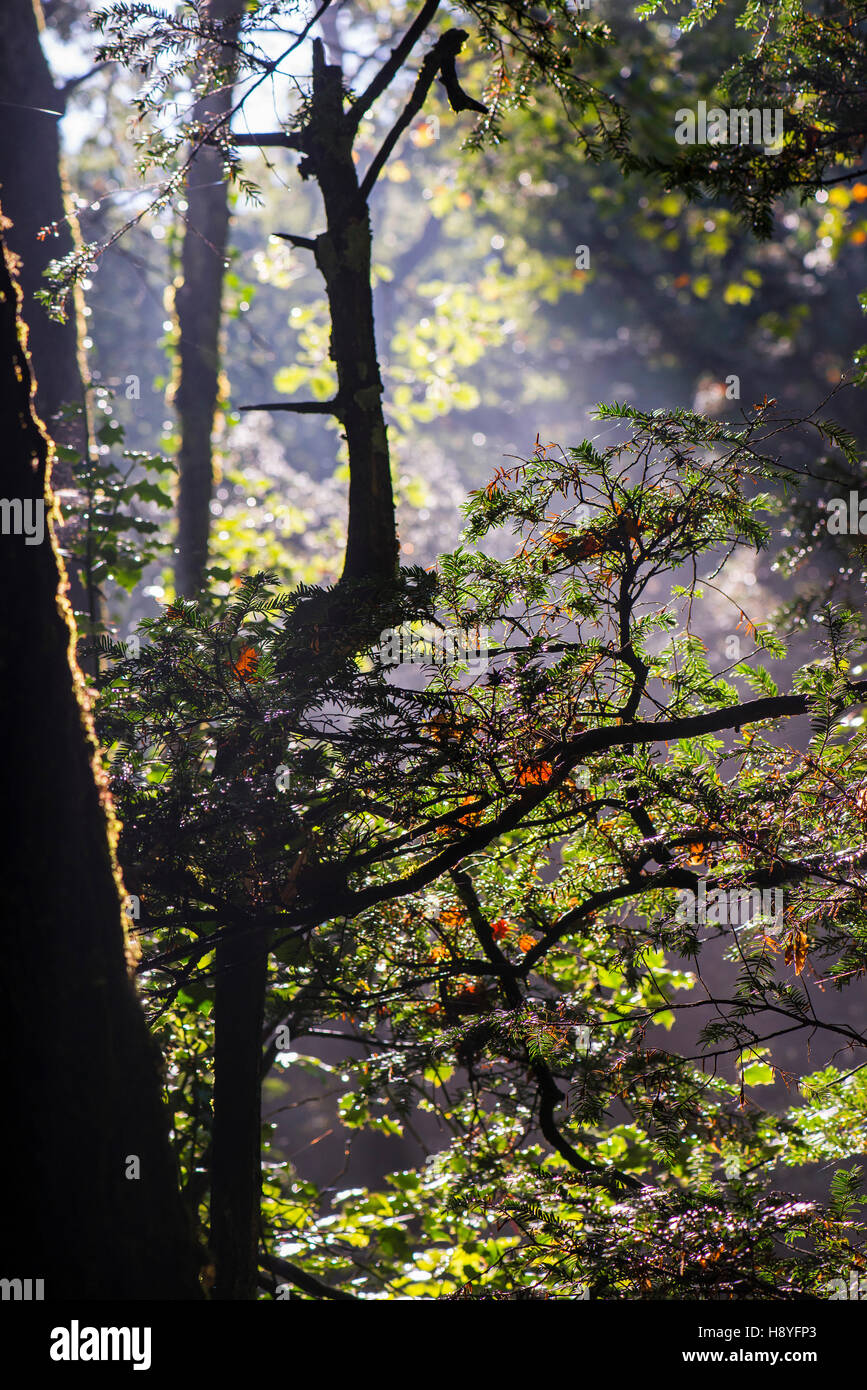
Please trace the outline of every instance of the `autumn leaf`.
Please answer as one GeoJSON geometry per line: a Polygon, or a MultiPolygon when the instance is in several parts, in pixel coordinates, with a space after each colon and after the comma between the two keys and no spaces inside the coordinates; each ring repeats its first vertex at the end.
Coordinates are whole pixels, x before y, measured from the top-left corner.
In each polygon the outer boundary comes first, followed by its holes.
{"type": "Polygon", "coordinates": [[[465,916],[459,909],[446,908],[441,911],[440,916],[440,921],[444,926],[452,928],[458,927],[463,925],[465,921],[465,916]]]}
{"type": "Polygon", "coordinates": [[[573,552],[576,559],[581,560],[589,558],[602,552],[605,548],[605,541],[593,532],[587,532],[576,545],[573,552]]]}
{"type": "Polygon", "coordinates": [[[546,533],[544,537],[551,549],[557,552],[561,552],[569,547],[574,539],[571,533],[562,531],[553,530],[546,533]]]}
{"type": "Polygon", "coordinates": [[[519,936],[517,944],[520,950],[525,953],[533,949],[537,943],[535,938],[530,933],[523,933],[519,936]]]}
{"type": "Polygon", "coordinates": [[[498,919],[491,923],[491,931],[495,940],[501,940],[507,936],[511,929],[510,923],[504,919],[498,919]]]}
{"type": "Polygon", "coordinates": [[[250,646],[243,646],[237,660],[232,666],[233,671],[244,683],[251,683],[257,679],[256,673],[259,662],[259,657],[254,648],[250,646]]]}
{"type": "Polygon", "coordinates": [[[700,842],[696,842],[689,846],[689,863],[694,864],[703,863],[705,858],[705,845],[700,842]]]}
{"type": "Polygon", "coordinates": [[[543,539],[547,543],[550,550],[557,554],[562,554],[572,563],[589,558],[604,551],[605,547],[605,540],[592,530],[578,537],[571,532],[554,529],[545,533],[543,539]]]}
{"type": "Polygon", "coordinates": [[[553,766],[548,762],[538,762],[519,766],[518,773],[518,784],[522,786],[531,785],[543,785],[549,781],[553,775],[553,766]]]}
{"type": "Polygon", "coordinates": [[[437,742],[441,743],[458,738],[459,734],[452,725],[447,715],[442,712],[438,712],[431,721],[424,726],[425,731],[437,742]]]}
{"type": "Polygon", "coordinates": [[[796,975],[800,975],[806,962],[809,943],[807,935],[802,931],[792,931],[787,939],[784,958],[786,964],[794,964],[796,975]]]}
{"type": "MultiPolygon", "coordinates": [[[[481,809],[477,809],[462,816],[458,817],[458,824],[466,826],[471,826],[475,825],[479,822],[481,815],[481,809]]],[[[475,803],[476,797],[469,796],[462,799],[462,804],[466,805],[475,803]]]]}

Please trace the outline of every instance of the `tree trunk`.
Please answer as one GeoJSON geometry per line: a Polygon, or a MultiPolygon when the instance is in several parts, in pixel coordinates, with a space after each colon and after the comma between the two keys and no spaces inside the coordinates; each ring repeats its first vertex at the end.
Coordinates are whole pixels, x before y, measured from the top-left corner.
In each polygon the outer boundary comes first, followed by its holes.
{"type": "Polygon", "coordinates": [[[215,998],[214,1113],[211,1167],[211,1246],[216,1272],[214,1297],[219,1300],[252,1300],[256,1296],[261,1193],[261,1064],[268,949],[266,928],[242,931],[227,929],[217,948],[215,962],[215,998]]]}
{"type": "MultiPolygon", "coordinates": [[[[206,145],[198,152],[187,189],[188,208],[181,260],[181,279],[175,302],[179,328],[179,379],[175,399],[181,433],[178,550],[175,587],[182,596],[194,597],[203,585],[207,562],[213,480],[212,437],[218,392],[221,308],[229,219],[228,188],[224,177],[222,155],[217,147],[206,145]]],[[[231,109],[233,85],[229,82],[197,105],[195,118],[207,124],[231,109]]],[[[229,19],[239,11],[239,0],[211,0],[202,17],[213,21],[229,19]]],[[[221,53],[220,64],[231,71],[233,64],[232,50],[227,46],[221,53]]],[[[230,36],[237,35],[237,26],[231,27],[230,36]]]]}
{"type": "Polygon", "coordinates": [[[399,559],[388,443],[382,404],[383,386],[377,357],[371,285],[371,229],[368,207],[360,192],[352,151],[353,131],[343,114],[342,68],[326,64],[321,40],[313,41],[313,84],[311,114],[304,133],[302,176],[315,176],[324,198],[327,229],[315,242],[316,262],[325,280],[332,326],[330,353],[338,374],[338,403],[335,412],[344,426],[350,463],[348,538],[342,578],[393,578],[398,572],[399,559]]]}
{"type": "MultiPolygon", "coordinates": [[[[5,239],[9,250],[19,257],[23,310],[29,333],[28,345],[37,379],[35,406],[56,439],[87,456],[93,431],[84,384],[85,368],[82,325],[83,294],[79,286],[74,289],[65,323],[56,322],[33,296],[48,287],[42,273],[53,259],[65,256],[80,244],[76,221],[66,221],[72,206],[64,175],[58,126],[66,98],[55,86],[39,40],[44,24],[39,0],[5,0],[0,9],[0,105],[4,133],[0,145],[0,195],[6,217],[12,220],[5,239]],[[62,404],[80,404],[83,414],[78,424],[53,421],[62,404]],[[41,227],[53,225],[58,233],[39,241],[41,227]]],[[[100,597],[88,589],[77,565],[69,565],[70,598],[76,611],[88,613],[93,624],[103,615],[100,597]]],[[[68,488],[73,482],[70,464],[56,463],[54,471],[55,488],[68,488]]],[[[67,548],[75,525],[74,519],[59,528],[59,544],[67,548]]]]}
{"type": "Polygon", "coordinates": [[[3,138],[0,142],[0,191],[5,215],[13,222],[6,238],[8,248],[22,260],[19,279],[23,297],[23,312],[29,328],[29,347],[37,378],[36,409],[47,422],[65,402],[84,403],[77,314],[71,311],[65,323],[54,322],[32,296],[48,287],[42,273],[50,261],[76,249],[71,228],[66,219],[69,209],[61,167],[59,117],[63,111],[64,96],[56,89],[39,40],[43,24],[39,0],[5,0],[0,9],[0,102],[2,106],[3,138]],[[58,234],[39,241],[40,228],[54,223],[58,234]]]}
{"type": "Polygon", "coordinates": [[[4,1207],[0,1237],[2,1278],[44,1278],[46,1299],[194,1299],[200,1296],[194,1243],[181,1206],[160,1086],[159,1061],[130,977],[134,948],[125,935],[122,883],[114,854],[115,826],[81,673],[74,661],[75,628],[63,593],[64,573],[50,522],[49,443],[32,410],[30,370],[8,256],[0,241],[0,437],[4,439],[0,581],[4,598],[0,647],[0,725],[5,731],[4,773],[7,807],[0,849],[0,1045],[4,1079],[4,1135],[0,1171],[4,1207]],[[36,522],[44,506],[45,533],[41,543],[36,522]]]}

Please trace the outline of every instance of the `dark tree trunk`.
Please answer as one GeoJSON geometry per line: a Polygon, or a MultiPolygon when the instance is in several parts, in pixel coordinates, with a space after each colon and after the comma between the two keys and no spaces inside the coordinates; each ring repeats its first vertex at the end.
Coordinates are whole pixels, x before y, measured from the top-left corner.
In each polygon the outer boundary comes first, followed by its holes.
{"type": "Polygon", "coordinates": [[[215,999],[214,1114],[211,1168],[211,1248],[216,1270],[214,1297],[220,1300],[250,1300],[256,1297],[261,1193],[261,1085],[262,1041],[268,948],[265,928],[239,932],[228,929],[217,947],[215,962],[215,999]]]}
{"type": "Polygon", "coordinates": [[[325,280],[331,319],[331,356],[338,374],[338,403],[335,411],[344,427],[350,461],[348,535],[342,578],[393,578],[398,571],[399,557],[387,436],[382,406],[383,386],[377,357],[371,285],[371,230],[368,206],[360,191],[352,152],[354,131],[343,113],[342,69],[337,65],[326,65],[321,39],[314,41],[312,107],[304,135],[301,175],[315,177],[323,195],[328,230],[315,240],[316,262],[325,280]]]}
{"type": "Polygon", "coordinates": [[[55,322],[32,296],[48,287],[42,273],[52,259],[63,257],[75,248],[72,230],[66,219],[69,210],[62,172],[58,114],[63,112],[64,95],[56,89],[40,44],[42,18],[38,0],[5,0],[0,9],[0,95],[3,137],[0,143],[0,191],[5,215],[13,222],[5,241],[21,262],[19,279],[23,297],[23,313],[29,329],[29,347],[37,380],[36,409],[48,423],[64,402],[84,404],[77,313],[71,312],[63,324],[55,322]],[[38,240],[40,228],[53,223],[59,234],[38,240]]]}
{"type": "Polygon", "coordinates": [[[125,934],[121,880],[113,850],[116,831],[80,672],[74,661],[74,627],[63,593],[63,568],[49,524],[48,441],[32,411],[30,371],[5,247],[0,246],[0,436],[4,440],[1,495],[10,502],[45,506],[46,531],[41,544],[14,533],[12,508],[5,513],[0,543],[0,585],[3,595],[0,653],[0,723],[5,735],[4,770],[6,812],[0,846],[0,1050],[4,1082],[0,1254],[3,1278],[44,1278],[46,1298],[194,1299],[200,1296],[194,1243],[182,1210],[160,1088],[159,1061],[129,974],[133,949],[125,934]]]}
{"type": "MultiPolygon", "coordinates": [[[[199,152],[192,169],[187,190],[188,207],[181,261],[181,282],[175,299],[179,330],[179,380],[175,399],[181,435],[176,584],[179,593],[192,598],[202,587],[207,563],[213,481],[212,434],[219,386],[221,307],[229,221],[228,187],[224,179],[222,155],[217,147],[205,144],[199,152]]],[[[233,87],[228,83],[196,106],[196,119],[208,124],[231,109],[233,87]]],[[[203,16],[211,20],[226,20],[237,14],[241,0],[211,0],[203,16]]],[[[221,56],[221,64],[231,69],[233,52],[227,45],[221,56]]]]}
{"type": "MultiPolygon", "coordinates": [[[[65,256],[80,244],[76,223],[65,220],[72,207],[64,177],[58,123],[64,109],[65,97],[55,86],[39,40],[43,22],[39,0],[4,0],[0,8],[0,116],[3,128],[0,143],[0,193],[5,215],[11,222],[6,238],[7,247],[19,258],[24,317],[30,331],[28,344],[37,381],[35,407],[56,441],[69,445],[86,456],[92,432],[83,380],[85,371],[81,329],[83,301],[80,287],[73,291],[65,323],[55,322],[33,295],[48,286],[42,274],[51,260],[65,256]],[[53,420],[66,403],[82,406],[82,419],[77,425],[53,420]],[[40,228],[53,225],[58,233],[39,241],[40,228]]],[[[102,613],[101,597],[87,586],[78,566],[69,564],[70,599],[75,609],[97,622],[102,613]]],[[[55,488],[67,488],[73,483],[70,464],[57,463],[54,472],[55,488]]],[[[69,546],[75,525],[74,518],[60,527],[59,541],[62,548],[69,546]]]]}

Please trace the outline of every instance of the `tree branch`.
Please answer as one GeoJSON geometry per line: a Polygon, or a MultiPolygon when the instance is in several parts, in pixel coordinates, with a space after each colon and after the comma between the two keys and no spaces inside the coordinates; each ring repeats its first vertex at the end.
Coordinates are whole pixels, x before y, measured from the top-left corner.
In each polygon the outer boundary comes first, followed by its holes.
{"type": "Polygon", "coordinates": [[[331,1287],[315,1276],[305,1272],[295,1264],[274,1256],[265,1255],[260,1258],[260,1265],[275,1275],[280,1276],[300,1289],[317,1297],[334,1300],[359,1301],[355,1295],[331,1287]]]}
{"type": "Polygon", "coordinates": [[[281,131],[273,132],[240,133],[230,132],[229,137],[231,143],[238,147],[244,146],[267,147],[279,147],[301,150],[301,137],[300,132],[291,132],[281,131]]]}
{"type": "Polygon", "coordinates": [[[97,64],[81,75],[68,80],[57,89],[58,98],[65,110],[68,98],[75,89],[101,70],[110,65],[106,62],[97,64]]]}
{"type": "Polygon", "coordinates": [[[422,62],[413,91],[406,105],[373,159],[361,186],[361,196],[367,199],[383,167],[401,136],[415,116],[420,112],[429,91],[443,64],[451,60],[452,65],[467,36],[466,31],[457,29],[448,31],[439,38],[422,62]]]}
{"type": "MultiPolygon", "coordinates": [[[[423,888],[471,854],[484,849],[501,835],[517,829],[524,817],[561,785],[577,763],[585,761],[589,755],[623,745],[665,742],[707,733],[739,728],[743,725],[784,717],[803,715],[809,712],[808,696],[793,695],[763,698],[696,716],[588,730],[573,738],[551,748],[548,757],[558,764],[551,778],[543,784],[530,786],[491,822],[468,830],[460,842],[449,846],[402,878],[338,894],[329,906],[301,914],[295,919],[298,926],[312,925],[331,916],[353,916],[379,903],[423,888]]],[[[867,681],[850,683],[852,705],[867,697],[867,681]]]]}
{"type": "MultiPolygon", "coordinates": [[[[554,1117],[555,1111],[563,1096],[547,1064],[541,1059],[530,1060],[530,1067],[537,1081],[539,1100],[540,1129],[548,1142],[576,1171],[635,1190],[641,1190],[641,1183],[631,1176],[614,1169],[610,1170],[595,1164],[581,1156],[562,1134],[554,1117]]],[[[453,870],[450,876],[494,973],[499,977],[503,991],[510,1008],[516,1010],[521,1008],[524,998],[515,978],[517,972],[497,946],[490,926],[483,912],[470,875],[464,871],[453,870]]]]}
{"type": "Polygon", "coordinates": [[[307,237],[286,233],[278,233],[272,234],[280,239],[286,240],[294,246],[305,250],[315,251],[316,245],[315,240],[307,237]]]}
{"type": "Polygon", "coordinates": [[[340,413],[337,397],[325,402],[312,401],[293,403],[260,403],[236,407],[240,413],[259,410],[276,412],[280,411],[307,414],[330,414],[339,417],[340,413]]]}
{"type": "Polygon", "coordinates": [[[426,0],[416,19],[362,94],[348,109],[346,117],[351,128],[356,128],[365,114],[382,93],[386,90],[403,65],[412,50],[429,26],[439,6],[439,0],[426,0]]]}

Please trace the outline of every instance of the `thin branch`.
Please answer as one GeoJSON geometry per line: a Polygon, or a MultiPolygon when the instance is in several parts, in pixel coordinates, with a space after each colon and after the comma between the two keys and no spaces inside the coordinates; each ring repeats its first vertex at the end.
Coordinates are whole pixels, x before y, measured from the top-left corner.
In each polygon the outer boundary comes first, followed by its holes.
{"type": "Polygon", "coordinates": [[[354,1294],[333,1288],[315,1276],[305,1272],[293,1263],[274,1256],[265,1255],[260,1258],[260,1265],[273,1274],[277,1275],[304,1291],[317,1297],[332,1300],[359,1301],[354,1294]]]}
{"type": "Polygon", "coordinates": [[[305,250],[315,251],[316,247],[315,240],[307,237],[286,233],[278,232],[272,234],[280,239],[286,240],[294,246],[305,250]]]}
{"type": "Polygon", "coordinates": [[[339,417],[340,412],[338,400],[336,397],[328,401],[322,402],[313,401],[294,403],[260,403],[236,407],[240,413],[259,410],[276,412],[280,411],[307,414],[330,414],[339,417]]]}
{"type": "Polygon", "coordinates": [[[412,50],[429,26],[439,6],[439,0],[426,0],[416,19],[362,94],[347,110],[347,121],[351,128],[356,128],[365,114],[378,98],[388,87],[402,67],[412,50]]]}
{"type": "MultiPolygon", "coordinates": [[[[700,715],[587,730],[573,739],[552,747],[549,756],[557,761],[556,771],[544,784],[530,786],[493,820],[469,830],[464,837],[401,878],[338,894],[326,910],[302,913],[296,920],[297,926],[313,925],[327,916],[354,916],[379,903],[423,888],[471,854],[486,849],[493,841],[517,828],[531,811],[561,786],[575,765],[592,754],[629,744],[652,744],[738,728],[742,725],[810,713],[808,696],[793,695],[762,698],[700,715]]],[[[862,702],[867,694],[867,681],[850,683],[851,704],[862,702]]]]}
{"type": "Polygon", "coordinates": [[[439,38],[422,62],[414,89],[406,105],[373,159],[361,186],[362,197],[367,199],[383,167],[402,134],[422,108],[428,93],[444,62],[450,58],[452,62],[462,46],[467,33],[462,30],[450,30],[439,38]]]}
{"type": "MultiPolygon", "coordinates": [[[[279,147],[301,150],[301,132],[278,131],[280,132],[229,133],[229,141],[237,147],[245,146],[266,147],[279,147]]],[[[214,139],[211,143],[217,143],[214,139]]]]}
{"type": "Polygon", "coordinates": [[[58,98],[65,109],[68,98],[75,89],[97,73],[110,65],[107,61],[97,64],[84,73],[68,80],[57,89],[58,98]]]}

